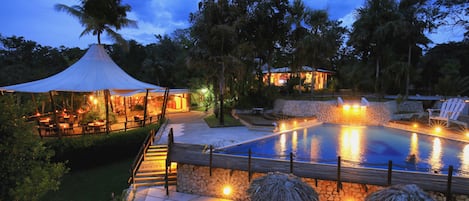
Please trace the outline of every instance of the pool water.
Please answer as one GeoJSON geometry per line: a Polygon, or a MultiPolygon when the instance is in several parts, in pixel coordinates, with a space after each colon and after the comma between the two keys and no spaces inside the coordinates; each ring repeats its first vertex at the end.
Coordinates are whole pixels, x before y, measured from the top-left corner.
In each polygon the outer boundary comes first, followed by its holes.
{"type": "Polygon", "coordinates": [[[341,157],[343,166],[362,167],[387,168],[389,159],[393,161],[393,169],[447,174],[449,165],[453,165],[456,175],[469,176],[469,144],[427,135],[419,134],[401,130],[377,126],[345,126],[333,124],[323,124],[317,126],[283,133],[254,141],[224,148],[217,152],[222,153],[247,156],[250,148],[253,157],[257,157],[289,160],[291,152],[295,161],[311,162],[331,164],[337,164],[337,156],[341,157]]]}

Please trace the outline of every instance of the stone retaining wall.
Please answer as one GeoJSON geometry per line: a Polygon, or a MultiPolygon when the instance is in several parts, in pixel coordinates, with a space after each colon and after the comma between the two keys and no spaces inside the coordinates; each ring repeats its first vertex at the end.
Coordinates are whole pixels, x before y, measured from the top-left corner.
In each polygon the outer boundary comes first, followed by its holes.
{"type": "MultiPolygon", "coordinates": [[[[209,175],[209,167],[178,163],[177,191],[187,193],[223,198],[240,201],[249,200],[246,191],[251,183],[248,180],[248,172],[244,171],[218,168],[212,168],[212,176],[209,175]],[[229,186],[233,189],[231,195],[224,195],[223,190],[225,186],[229,186]]],[[[343,182],[342,183],[342,189],[337,191],[337,181],[318,180],[307,178],[303,178],[303,180],[312,186],[319,195],[319,200],[324,201],[332,201],[363,200],[369,194],[385,187],[381,186],[343,182]]],[[[433,192],[429,192],[435,200],[442,201],[446,199],[443,193],[433,192]]],[[[469,200],[469,196],[465,195],[454,195],[454,200],[458,201],[469,200]]],[[[252,179],[253,179],[266,175],[263,173],[253,173],[252,179]]]]}
{"type": "Polygon", "coordinates": [[[368,125],[383,125],[390,121],[393,113],[397,112],[396,101],[380,102],[370,102],[370,105],[364,109],[358,109],[364,112],[356,112],[352,110],[348,111],[345,111],[337,105],[336,101],[315,101],[293,100],[285,100],[279,99],[275,101],[273,112],[287,115],[300,117],[307,116],[316,116],[319,121],[331,123],[352,123],[368,125]]]}
{"type": "Polygon", "coordinates": [[[368,125],[384,125],[389,121],[395,119],[399,119],[417,114],[420,116],[425,113],[423,107],[422,101],[405,101],[399,104],[395,101],[377,102],[371,102],[364,113],[356,114],[353,111],[345,113],[342,108],[338,106],[336,101],[319,101],[297,100],[290,100],[276,99],[272,112],[291,116],[304,117],[316,116],[320,122],[337,123],[352,123],[368,125]],[[404,113],[403,115],[395,113],[399,112],[404,113]]]}

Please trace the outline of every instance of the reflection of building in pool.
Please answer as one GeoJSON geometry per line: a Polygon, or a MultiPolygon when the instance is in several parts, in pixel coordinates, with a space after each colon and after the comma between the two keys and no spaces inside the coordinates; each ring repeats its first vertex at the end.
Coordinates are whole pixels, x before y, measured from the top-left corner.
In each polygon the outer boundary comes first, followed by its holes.
{"type": "MultiPolygon", "coordinates": [[[[270,83],[275,86],[283,86],[287,85],[288,80],[294,77],[300,77],[303,81],[303,86],[300,88],[304,89],[306,88],[309,90],[311,86],[311,83],[313,83],[314,90],[323,89],[328,88],[328,82],[332,79],[332,75],[336,72],[319,68],[315,68],[307,66],[303,66],[302,69],[295,72],[288,67],[276,68],[272,68],[270,71],[271,75],[270,76],[270,83]]],[[[269,72],[266,67],[262,72],[263,74],[263,82],[267,84],[269,76],[269,72]]]]}

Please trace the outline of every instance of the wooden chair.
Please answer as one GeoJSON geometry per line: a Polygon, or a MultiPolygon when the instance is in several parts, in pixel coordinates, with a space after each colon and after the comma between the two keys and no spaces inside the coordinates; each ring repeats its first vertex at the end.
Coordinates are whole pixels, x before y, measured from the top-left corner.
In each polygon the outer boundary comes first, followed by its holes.
{"type": "Polygon", "coordinates": [[[467,128],[467,124],[465,122],[459,121],[458,122],[458,118],[465,106],[465,103],[463,99],[457,98],[452,98],[442,103],[442,105],[440,109],[428,109],[429,115],[429,125],[433,119],[434,120],[442,121],[446,122],[446,127],[449,127],[451,122],[462,125],[467,128]],[[433,113],[437,111],[439,111],[438,115],[437,115],[433,113]]]}

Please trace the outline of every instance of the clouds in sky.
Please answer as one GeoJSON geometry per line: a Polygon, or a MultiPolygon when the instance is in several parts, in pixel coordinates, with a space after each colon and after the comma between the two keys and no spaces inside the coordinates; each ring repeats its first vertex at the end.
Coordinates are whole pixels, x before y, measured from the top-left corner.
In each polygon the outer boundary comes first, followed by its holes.
{"type": "MultiPolygon", "coordinates": [[[[87,35],[80,37],[83,27],[79,24],[78,20],[64,12],[59,12],[54,9],[54,4],[76,5],[81,2],[77,0],[13,0],[11,1],[4,1],[0,7],[0,34],[5,37],[14,36],[22,36],[26,39],[35,41],[42,45],[57,47],[61,46],[87,48],[89,44],[97,43],[96,37],[91,35],[87,35]]],[[[155,35],[171,34],[174,30],[189,27],[189,13],[197,11],[199,0],[122,0],[123,4],[128,4],[132,7],[132,11],[128,14],[128,18],[137,21],[139,28],[126,28],[119,31],[125,39],[131,39],[143,44],[153,43],[157,41],[155,35]]],[[[364,0],[304,0],[305,5],[314,9],[324,9],[328,11],[332,19],[337,19],[343,21],[343,25],[350,27],[353,22],[355,17],[353,13],[356,9],[364,4],[364,0]]],[[[458,40],[462,39],[463,29],[447,28],[438,29],[438,34],[433,34],[429,36],[433,41],[438,43],[450,40],[458,40]]],[[[102,43],[113,43],[104,36],[102,38],[102,43]]]]}

